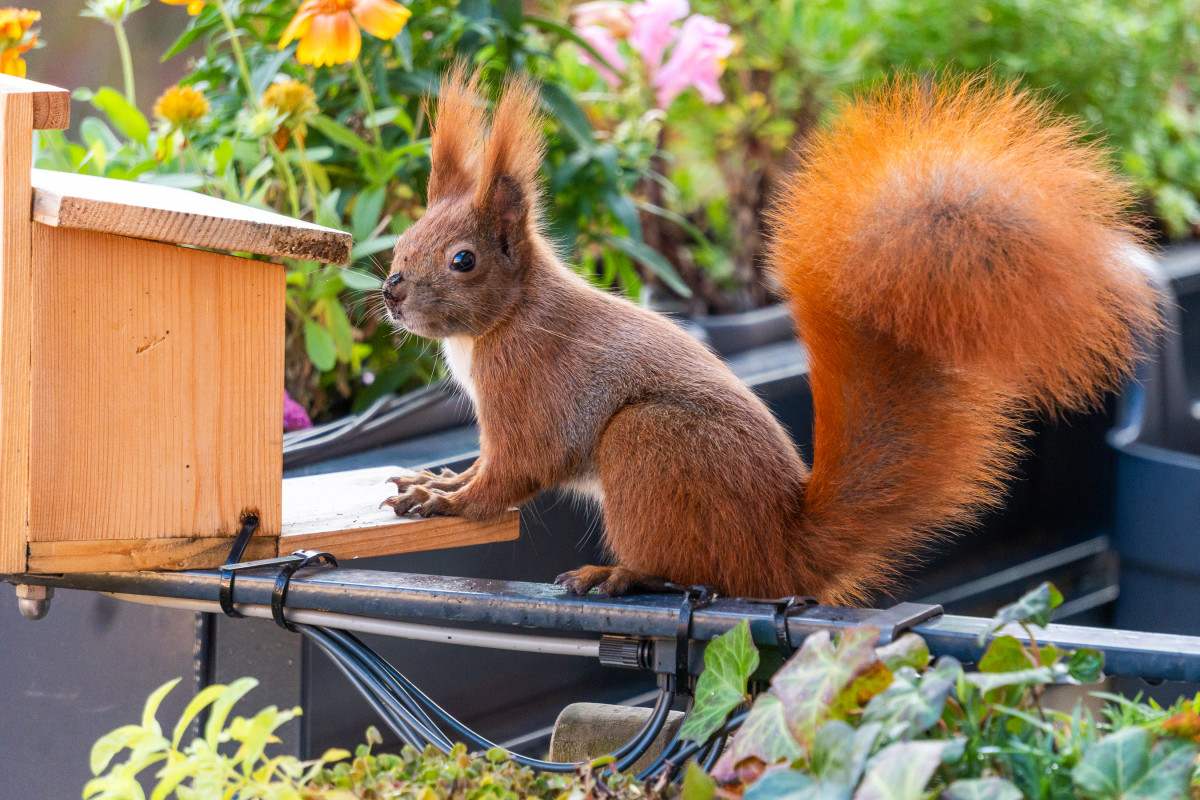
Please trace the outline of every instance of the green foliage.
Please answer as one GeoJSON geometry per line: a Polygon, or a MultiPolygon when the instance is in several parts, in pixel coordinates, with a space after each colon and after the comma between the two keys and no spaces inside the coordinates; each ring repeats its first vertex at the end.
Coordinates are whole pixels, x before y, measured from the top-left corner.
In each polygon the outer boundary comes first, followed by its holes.
{"type": "MultiPolygon", "coordinates": [[[[1070,652],[1036,642],[1032,628],[1048,624],[1051,609],[1062,602],[1058,591],[1046,583],[997,613],[990,630],[1016,623],[1029,633],[1027,642],[1005,634],[992,640],[980,661],[978,672],[966,672],[956,660],[945,656],[929,665],[926,645],[911,634],[886,647],[876,648],[877,630],[849,629],[836,639],[824,633],[813,634],[772,680],[770,690],[757,698],[744,725],[714,769],[715,786],[689,775],[693,800],[743,795],[746,800],[995,800],[1090,798],[1094,800],[1165,800],[1199,793],[1200,696],[1168,707],[1097,693],[1111,703],[1101,721],[1079,706],[1069,713],[1042,707],[1042,694],[1052,685],[1098,680],[1103,657],[1094,651],[1070,652]]],[[[716,654],[721,664],[750,663],[753,646],[747,636],[730,637],[716,654]]],[[[697,699],[696,712],[705,713],[712,696],[697,699]]],[[[716,708],[728,709],[727,697],[716,708]]]]}
{"type": "MultiPolygon", "coordinates": [[[[571,93],[562,88],[561,68],[552,53],[561,42],[578,38],[570,29],[523,11],[520,3],[473,0],[409,0],[410,20],[402,32],[387,42],[364,33],[360,57],[348,64],[313,69],[294,60],[295,45],[276,47],[300,0],[224,0],[207,4],[194,18],[179,10],[180,37],[164,60],[197,43],[204,47],[183,82],[201,91],[209,104],[208,114],[182,125],[153,120],[131,102],[133,76],[127,74],[125,94],[107,87],[77,92],[97,113],[81,120],[70,137],[59,131],[42,132],[37,162],[40,167],[177,186],[303,218],[353,233],[356,243],[348,269],[288,259],[286,379],[289,392],[319,419],[363,409],[384,394],[420,386],[442,373],[435,348],[413,336],[399,336],[383,317],[377,291],[385,268],[380,261],[407,227],[422,215],[429,170],[429,123],[422,103],[454,58],[482,68],[486,93],[494,97],[507,73],[526,71],[542,84],[549,145],[544,174],[557,187],[546,218],[556,238],[578,244],[585,275],[601,284],[635,293],[640,286],[635,262],[685,292],[686,288],[659,254],[646,247],[630,191],[645,172],[649,151],[599,139],[571,93]],[[264,93],[276,83],[290,80],[311,87],[316,107],[293,115],[266,104],[264,93]],[[624,268],[608,269],[607,252],[624,268]]],[[[103,18],[117,26],[145,3],[105,0],[103,18]]]]}
{"type": "MultiPolygon", "coordinates": [[[[155,716],[164,697],[178,684],[178,678],[158,688],[147,700],[140,725],[125,725],[100,738],[92,748],[91,771],[96,776],[83,788],[83,800],[208,800],[213,797],[232,800],[353,800],[360,797],[399,800],[435,800],[452,797],[479,800],[560,800],[604,797],[610,800],[665,800],[660,793],[648,792],[634,779],[587,765],[573,774],[541,773],[513,764],[499,748],[471,756],[460,743],[446,755],[431,747],[422,752],[405,745],[398,754],[372,752],[383,739],[375,728],[368,729],[365,743],[352,753],[333,748],[312,762],[266,753],[277,729],[300,714],[300,709],[280,710],[271,705],[251,717],[229,717],[234,705],[258,683],[252,678],[243,678],[230,684],[209,686],[194,697],[177,722],[168,741],[155,716]],[[204,710],[208,711],[203,733],[184,746],[183,737],[204,710]],[[116,758],[128,750],[125,762],[116,758]]],[[[691,780],[712,783],[702,772],[691,780]]]]}
{"type": "Polygon", "coordinates": [[[680,731],[681,738],[698,742],[705,742],[723,725],[728,714],[746,700],[747,681],[759,665],[759,653],[753,645],[747,621],[743,620],[735,628],[712,641],[705,651],[705,670],[698,680],[695,692],[697,705],[694,713],[689,714],[680,731]]]}

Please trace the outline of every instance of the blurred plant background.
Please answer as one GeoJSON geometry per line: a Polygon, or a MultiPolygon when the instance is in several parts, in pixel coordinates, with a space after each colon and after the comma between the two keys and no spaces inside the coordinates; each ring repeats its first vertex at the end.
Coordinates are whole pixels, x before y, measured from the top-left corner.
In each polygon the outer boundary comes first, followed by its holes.
{"type": "Polygon", "coordinates": [[[435,346],[394,332],[373,301],[396,237],[423,213],[429,139],[422,97],[436,90],[436,77],[456,58],[479,65],[493,94],[508,71],[526,70],[542,83],[550,147],[544,167],[549,224],[572,265],[596,284],[689,315],[758,308],[774,299],[765,257],[766,211],[810,133],[845,95],[877,82],[894,70],[988,69],[1038,90],[1104,142],[1142,191],[1146,221],[1163,240],[1192,237],[1200,223],[1200,69],[1200,0],[695,0],[564,2],[542,0],[55,0],[0,20],[0,70],[77,89],[71,131],[42,134],[37,162],[42,167],[182,186],[353,232],[357,244],[348,269],[288,261],[287,389],[316,421],[363,409],[382,396],[420,386],[442,374],[435,346]]]}

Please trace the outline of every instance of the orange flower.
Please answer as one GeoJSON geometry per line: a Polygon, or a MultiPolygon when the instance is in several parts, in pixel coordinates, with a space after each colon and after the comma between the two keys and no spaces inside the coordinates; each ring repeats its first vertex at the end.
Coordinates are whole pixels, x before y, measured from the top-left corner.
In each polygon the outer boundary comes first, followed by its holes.
{"type": "Polygon", "coordinates": [[[187,10],[190,15],[197,15],[204,7],[206,0],[163,0],[164,3],[175,5],[187,5],[187,10]]]}
{"type": "Polygon", "coordinates": [[[26,76],[26,62],[20,57],[37,44],[37,32],[31,28],[41,17],[41,12],[14,8],[0,9],[0,73],[22,77],[26,76]]]}
{"type": "Polygon", "coordinates": [[[171,130],[188,129],[209,112],[209,103],[201,92],[190,86],[173,86],[162,93],[155,103],[154,114],[167,122],[171,130]]]}
{"type": "Polygon", "coordinates": [[[345,63],[357,59],[361,46],[360,27],[378,38],[389,39],[398,34],[412,15],[408,9],[393,0],[305,0],[284,32],[278,47],[283,48],[293,41],[299,39],[296,57],[300,62],[320,66],[345,63]]]}
{"type": "Polygon", "coordinates": [[[275,134],[275,141],[280,149],[284,149],[293,135],[303,144],[306,133],[305,122],[318,111],[315,94],[311,87],[293,78],[272,84],[264,93],[262,99],[263,106],[274,110],[280,115],[282,123],[275,134]]]}

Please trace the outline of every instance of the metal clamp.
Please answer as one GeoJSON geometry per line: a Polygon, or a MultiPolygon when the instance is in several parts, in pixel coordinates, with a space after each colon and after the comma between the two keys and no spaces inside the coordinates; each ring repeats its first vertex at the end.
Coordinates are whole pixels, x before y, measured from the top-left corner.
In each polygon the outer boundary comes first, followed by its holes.
{"type": "Polygon", "coordinates": [[[689,684],[689,661],[692,618],[694,612],[711,604],[717,595],[709,586],[683,586],[667,582],[667,588],[673,590],[682,590],[685,595],[680,607],[679,618],[676,632],[675,655],[675,690],[680,693],[687,693],[689,684]]]}
{"type": "Polygon", "coordinates": [[[906,631],[933,617],[939,616],[944,613],[942,606],[905,602],[877,612],[861,622],[861,626],[878,627],[881,632],[877,645],[889,644],[906,631]]]}

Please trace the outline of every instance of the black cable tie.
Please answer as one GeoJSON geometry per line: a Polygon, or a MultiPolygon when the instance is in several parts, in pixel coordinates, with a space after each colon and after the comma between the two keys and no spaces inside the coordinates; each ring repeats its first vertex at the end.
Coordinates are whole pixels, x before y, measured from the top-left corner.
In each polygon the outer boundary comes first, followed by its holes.
{"type": "Polygon", "coordinates": [[[737,602],[752,604],[770,605],[774,607],[773,623],[777,646],[783,660],[787,661],[795,651],[790,642],[789,618],[795,613],[810,608],[819,604],[815,597],[794,595],[787,597],[771,599],[742,597],[736,598],[737,602]]]}
{"type": "Polygon", "coordinates": [[[288,557],[286,562],[281,564],[272,590],[271,609],[274,620],[281,627],[291,632],[297,632],[296,628],[284,618],[284,606],[291,578],[296,571],[307,566],[318,565],[324,562],[325,566],[337,568],[336,557],[327,552],[312,550],[298,550],[288,557]]]}
{"type": "Polygon", "coordinates": [[[684,591],[684,598],[680,608],[676,637],[675,654],[676,667],[675,674],[675,688],[679,694],[688,694],[690,682],[689,660],[692,618],[694,612],[711,604],[716,597],[716,593],[709,586],[692,586],[686,587],[671,583],[666,583],[667,589],[684,591]]]}
{"type": "Polygon", "coordinates": [[[243,515],[241,528],[235,538],[226,562],[221,568],[221,580],[219,588],[219,602],[223,612],[228,616],[234,618],[240,618],[244,616],[234,609],[232,597],[234,574],[235,570],[230,568],[238,565],[253,534],[259,526],[259,517],[253,513],[243,515]]]}

